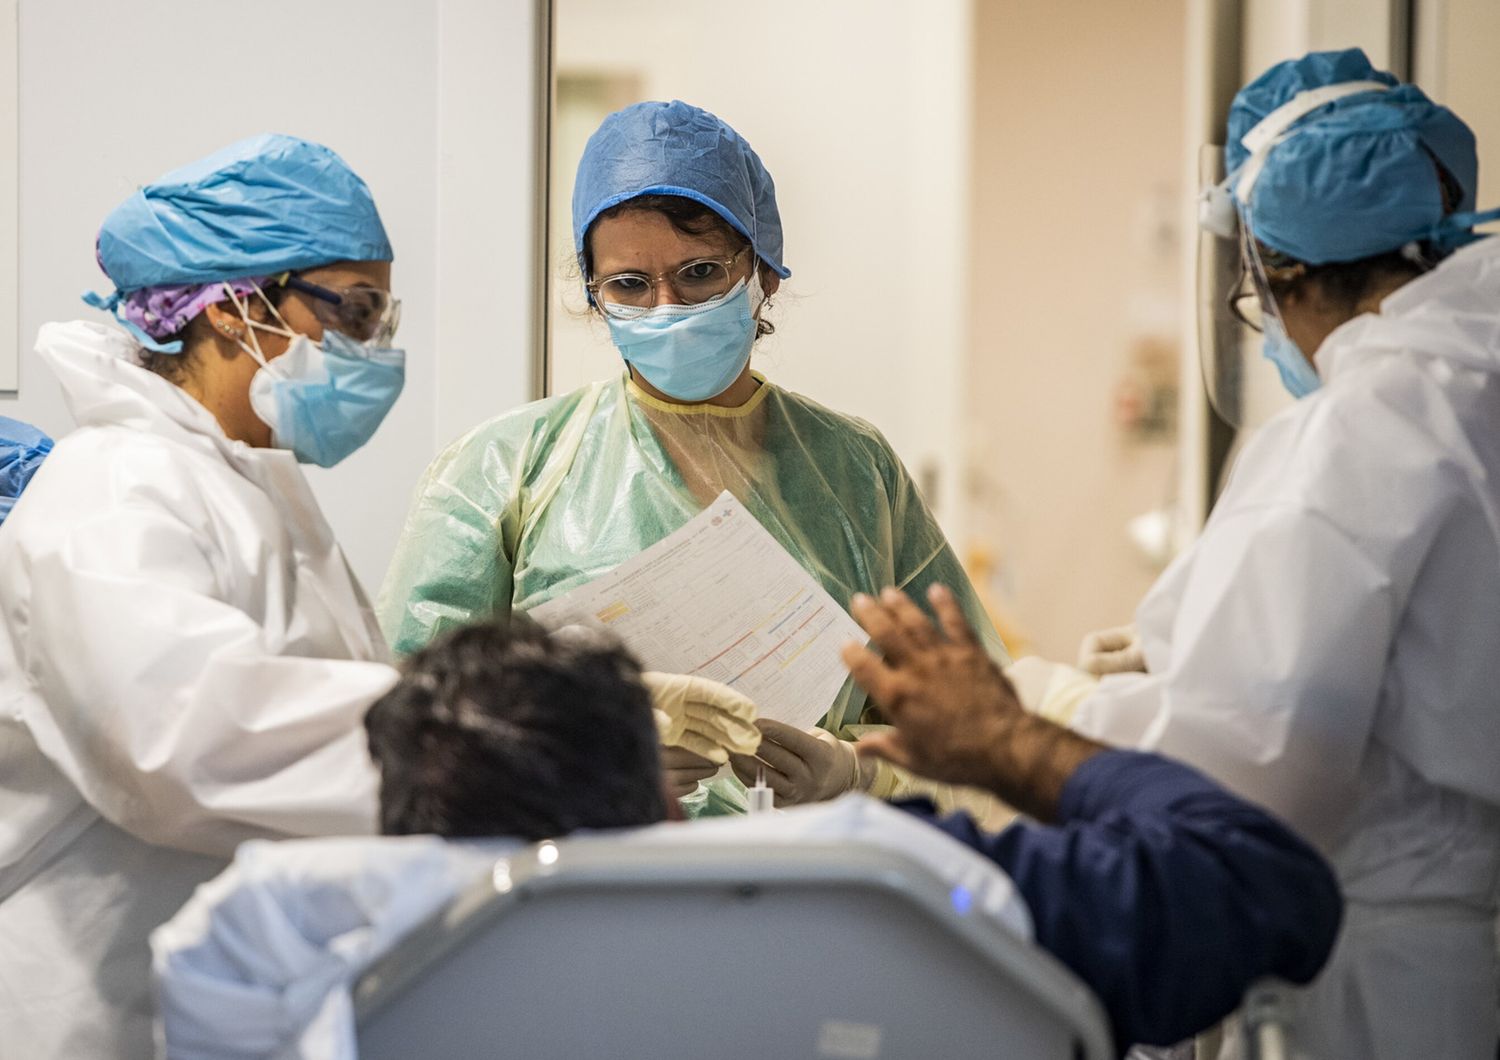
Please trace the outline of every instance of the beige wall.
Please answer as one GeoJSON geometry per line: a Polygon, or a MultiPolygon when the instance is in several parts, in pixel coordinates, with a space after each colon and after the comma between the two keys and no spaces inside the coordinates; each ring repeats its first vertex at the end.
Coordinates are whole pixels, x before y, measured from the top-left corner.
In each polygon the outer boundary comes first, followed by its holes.
{"type": "Polygon", "coordinates": [[[974,14],[975,125],[969,369],[966,390],[969,515],[975,538],[996,548],[1002,565],[993,585],[1040,654],[1071,660],[1083,632],[1126,621],[1157,572],[1124,533],[1129,518],[1168,502],[1174,473],[1171,440],[1143,444],[1126,439],[1114,418],[1115,392],[1141,342],[1176,343],[1177,237],[1155,224],[1181,202],[1184,12],[1182,0],[1040,3],[1029,0],[980,0],[974,14]]]}
{"type": "Polygon", "coordinates": [[[1495,46],[1500,40],[1500,4],[1492,0],[1444,0],[1439,28],[1442,52],[1437,83],[1426,87],[1438,100],[1451,108],[1474,129],[1478,143],[1479,169],[1478,208],[1482,210],[1500,205],[1500,74],[1494,59],[1495,46]]]}

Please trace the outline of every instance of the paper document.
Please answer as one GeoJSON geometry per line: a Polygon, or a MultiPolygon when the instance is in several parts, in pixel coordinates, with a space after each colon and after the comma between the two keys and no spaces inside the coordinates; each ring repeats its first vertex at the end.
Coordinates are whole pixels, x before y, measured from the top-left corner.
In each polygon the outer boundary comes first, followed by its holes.
{"type": "Polygon", "coordinates": [[[827,712],[848,674],[839,657],[840,645],[851,639],[864,643],[868,638],[851,617],[727,490],[683,527],[602,576],[530,611],[531,617],[550,630],[574,623],[607,630],[621,639],[647,669],[703,676],[733,687],[755,701],[760,715],[807,729],[827,712]]]}

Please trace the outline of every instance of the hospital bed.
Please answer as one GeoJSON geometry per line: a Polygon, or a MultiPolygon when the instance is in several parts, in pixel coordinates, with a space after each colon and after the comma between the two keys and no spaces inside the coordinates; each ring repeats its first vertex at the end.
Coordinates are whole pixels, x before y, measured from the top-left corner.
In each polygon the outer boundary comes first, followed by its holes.
{"type": "MultiPolygon", "coordinates": [[[[383,1060],[387,1058],[752,1058],[1100,1060],[1113,1056],[1101,1005],[1079,979],[1031,941],[1031,919],[1011,880],[994,863],[912,816],[861,795],[770,814],[589,834],[532,845],[509,839],[443,840],[433,836],[356,837],[246,842],[223,874],[203,886],[152,939],[153,971],[167,1060],[383,1060]]],[[[1281,1060],[1287,1001],[1274,984],[1252,988],[1238,1030],[1248,1060],[1281,1060]]]]}
{"type": "Polygon", "coordinates": [[[663,1058],[678,1056],[876,1060],[895,1057],[1103,1060],[1114,1055],[1101,1008],[1088,990],[1055,959],[973,908],[973,898],[919,862],[892,850],[849,844],[655,845],[589,837],[540,844],[506,860],[411,933],[360,976],[353,989],[359,1055],[367,1060],[476,1057],[663,1058]]]}

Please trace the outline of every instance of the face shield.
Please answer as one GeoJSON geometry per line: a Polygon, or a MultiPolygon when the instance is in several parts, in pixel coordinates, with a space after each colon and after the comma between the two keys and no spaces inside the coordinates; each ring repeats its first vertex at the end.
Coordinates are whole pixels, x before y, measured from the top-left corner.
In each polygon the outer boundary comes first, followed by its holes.
{"type": "Polygon", "coordinates": [[[1308,115],[1347,96],[1390,90],[1382,81],[1360,80],[1319,86],[1298,92],[1268,113],[1238,139],[1247,154],[1227,180],[1223,149],[1207,146],[1200,151],[1199,174],[1203,189],[1199,199],[1200,235],[1197,260],[1198,344],[1205,388],[1215,412],[1236,430],[1260,421],[1286,403],[1274,373],[1259,365],[1263,352],[1275,362],[1286,390],[1298,395],[1316,386],[1316,373],[1296,357],[1270,293],[1266,270],[1240,204],[1250,201],[1251,193],[1274,148],[1308,115]],[[1270,329],[1270,343],[1256,331],[1270,329]]]}
{"type": "Polygon", "coordinates": [[[1267,270],[1258,241],[1253,237],[1248,211],[1243,211],[1240,216],[1237,244],[1239,249],[1240,276],[1226,303],[1230,316],[1239,324],[1256,333],[1264,334],[1268,328],[1285,330],[1270,283],[1267,270]]]}
{"type": "Polygon", "coordinates": [[[1222,420],[1236,429],[1244,422],[1247,345],[1251,344],[1252,333],[1231,313],[1232,300],[1241,284],[1240,248],[1238,238],[1240,223],[1223,176],[1223,148],[1205,145],[1199,152],[1199,175],[1204,191],[1200,196],[1199,222],[1200,228],[1196,257],[1197,323],[1197,344],[1204,387],[1213,409],[1222,420]]]}
{"type": "MultiPolygon", "coordinates": [[[[1310,359],[1291,338],[1271,287],[1267,267],[1262,255],[1259,241],[1255,238],[1248,210],[1241,214],[1241,256],[1243,264],[1242,290],[1235,292],[1230,301],[1230,309],[1236,319],[1261,336],[1261,352],[1277,369],[1284,390],[1295,398],[1303,397],[1320,388],[1321,380],[1310,359]]],[[[1298,265],[1287,278],[1295,278],[1302,272],[1298,265]]]]}

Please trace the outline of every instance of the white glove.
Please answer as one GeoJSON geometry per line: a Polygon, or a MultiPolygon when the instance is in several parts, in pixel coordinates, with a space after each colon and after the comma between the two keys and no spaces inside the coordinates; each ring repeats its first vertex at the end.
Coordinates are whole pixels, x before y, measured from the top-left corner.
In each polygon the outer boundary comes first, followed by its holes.
{"type": "Polygon", "coordinates": [[[660,739],[664,746],[682,748],[710,762],[721,765],[727,762],[730,754],[753,754],[760,744],[761,734],[755,724],[757,708],[748,697],[718,682],[682,674],[645,672],[642,679],[651,696],[660,739]]]}
{"type": "Polygon", "coordinates": [[[1135,625],[1129,625],[1095,632],[1087,635],[1080,646],[1078,668],[1084,671],[1099,676],[1116,673],[1135,672],[1147,672],[1147,666],[1135,625]]]}

